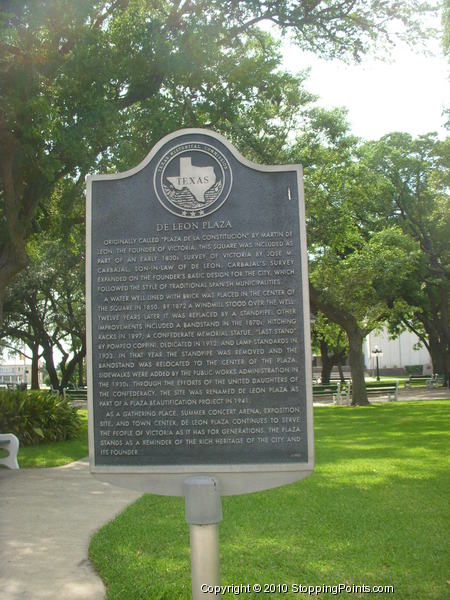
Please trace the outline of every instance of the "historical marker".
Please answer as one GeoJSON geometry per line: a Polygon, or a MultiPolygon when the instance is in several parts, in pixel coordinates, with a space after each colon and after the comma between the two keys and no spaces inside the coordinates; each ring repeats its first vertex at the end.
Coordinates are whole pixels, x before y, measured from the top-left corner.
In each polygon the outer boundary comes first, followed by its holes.
{"type": "Polygon", "coordinates": [[[138,167],[121,174],[88,177],[87,246],[88,350],[91,472],[110,482],[163,494],[184,495],[183,483],[188,475],[209,475],[218,480],[222,496],[268,488],[305,477],[313,470],[312,405],[307,264],[301,167],[297,166],[260,166],[246,160],[221,136],[208,130],[181,130],[162,139],[138,167]]]}

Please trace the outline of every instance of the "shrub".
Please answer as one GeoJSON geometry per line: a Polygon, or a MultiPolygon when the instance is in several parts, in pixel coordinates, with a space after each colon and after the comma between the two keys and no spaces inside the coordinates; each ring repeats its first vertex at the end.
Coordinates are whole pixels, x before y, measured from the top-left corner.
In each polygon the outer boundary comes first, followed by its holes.
{"type": "Polygon", "coordinates": [[[423,365],[405,365],[405,370],[407,375],[422,375],[423,369],[423,365]]]}
{"type": "Polygon", "coordinates": [[[81,423],[77,413],[77,409],[70,406],[67,401],[57,395],[46,392],[32,391],[14,391],[0,390],[0,433],[12,433],[16,435],[22,445],[31,445],[46,442],[71,440],[80,433],[81,423]]]}

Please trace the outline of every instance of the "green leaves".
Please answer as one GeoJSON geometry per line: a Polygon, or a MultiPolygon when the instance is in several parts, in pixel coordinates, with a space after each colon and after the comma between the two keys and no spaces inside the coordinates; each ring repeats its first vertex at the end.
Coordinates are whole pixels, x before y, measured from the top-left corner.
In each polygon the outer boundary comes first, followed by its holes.
{"type": "Polygon", "coordinates": [[[311,282],[319,293],[319,298],[333,307],[333,318],[351,314],[365,333],[389,320],[391,331],[400,331],[405,325],[416,333],[431,352],[435,370],[444,374],[450,371],[448,310],[450,263],[449,233],[450,229],[450,198],[448,193],[450,177],[449,140],[439,141],[434,133],[415,138],[406,133],[392,133],[375,142],[362,143],[347,134],[341,114],[314,114],[317,129],[298,138],[295,149],[306,158],[305,175],[311,282]]]}
{"type": "Polygon", "coordinates": [[[51,394],[47,392],[25,392],[0,390],[0,431],[14,433],[19,439],[21,445],[31,445],[43,442],[71,440],[79,434],[81,427],[81,422],[77,414],[77,410],[56,394],[51,394]]]}
{"type": "Polygon", "coordinates": [[[398,309],[392,314],[391,329],[397,330],[406,324],[416,332],[431,352],[435,371],[448,375],[450,368],[450,342],[448,313],[450,269],[450,248],[449,243],[450,221],[450,198],[449,193],[450,171],[450,140],[438,141],[436,134],[427,134],[414,139],[409,134],[393,133],[376,142],[367,143],[361,147],[361,160],[381,178],[386,182],[384,202],[380,202],[373,213],[379,221],[385,218],[391,223],[396,224],[409,244],[415,244],[415,268],[411,270],[411,277],[405,281],[395,301],[399,307],[399,300],[403,300],[410,308],[402,314],[398,309]]]}

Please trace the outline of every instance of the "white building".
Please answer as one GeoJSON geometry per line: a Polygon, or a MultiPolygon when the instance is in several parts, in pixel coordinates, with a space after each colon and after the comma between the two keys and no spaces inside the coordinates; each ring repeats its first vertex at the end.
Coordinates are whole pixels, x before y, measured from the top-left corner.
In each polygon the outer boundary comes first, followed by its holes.
{"type": "MultiPolygon", "coordinates": [[[[12,362],[0,364],[0,385],[17,385],[26,383],[29,388],[31,385],[31,363],[27,361],[22,361],[18,362],[12,362]]],[[[43,381],[43,371],[41,363],[39,365],[39,384],[42,385],[43,381]]]]}
{"type": "Polygon", "coordinates": [[[381,352],[378,359],[380,369],[403,369],[407,366],[418,365],[422,365],[422,370],[423,374],[432,374],[432,363],[430,355],[425,346],[418,348],[416,346],[420,341],[414,333],[407,331],[401,333],[399,337],[391,340],[385,328],[383,331],[378,333],[372,332],[367,336],[364,345],[365,364],[367,369],[375,371],[376,367],[376,357],[371,355],[376,346],[381,352]]]}

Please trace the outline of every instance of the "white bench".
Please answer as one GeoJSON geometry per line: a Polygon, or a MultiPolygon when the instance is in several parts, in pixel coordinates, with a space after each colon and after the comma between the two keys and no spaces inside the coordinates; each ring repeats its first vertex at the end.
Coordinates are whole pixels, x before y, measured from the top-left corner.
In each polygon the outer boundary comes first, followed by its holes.
{"type": "Polygon", "coordinates": [[[19,469],[17,458],[18,451],[19,447],[19,439],[13,434],[8,433],[6,434],[0,434],[0,449],[8,451],[8,456],[4,457],[0,457],[0,465],[4,465],[11,469],[19,469]]]}

